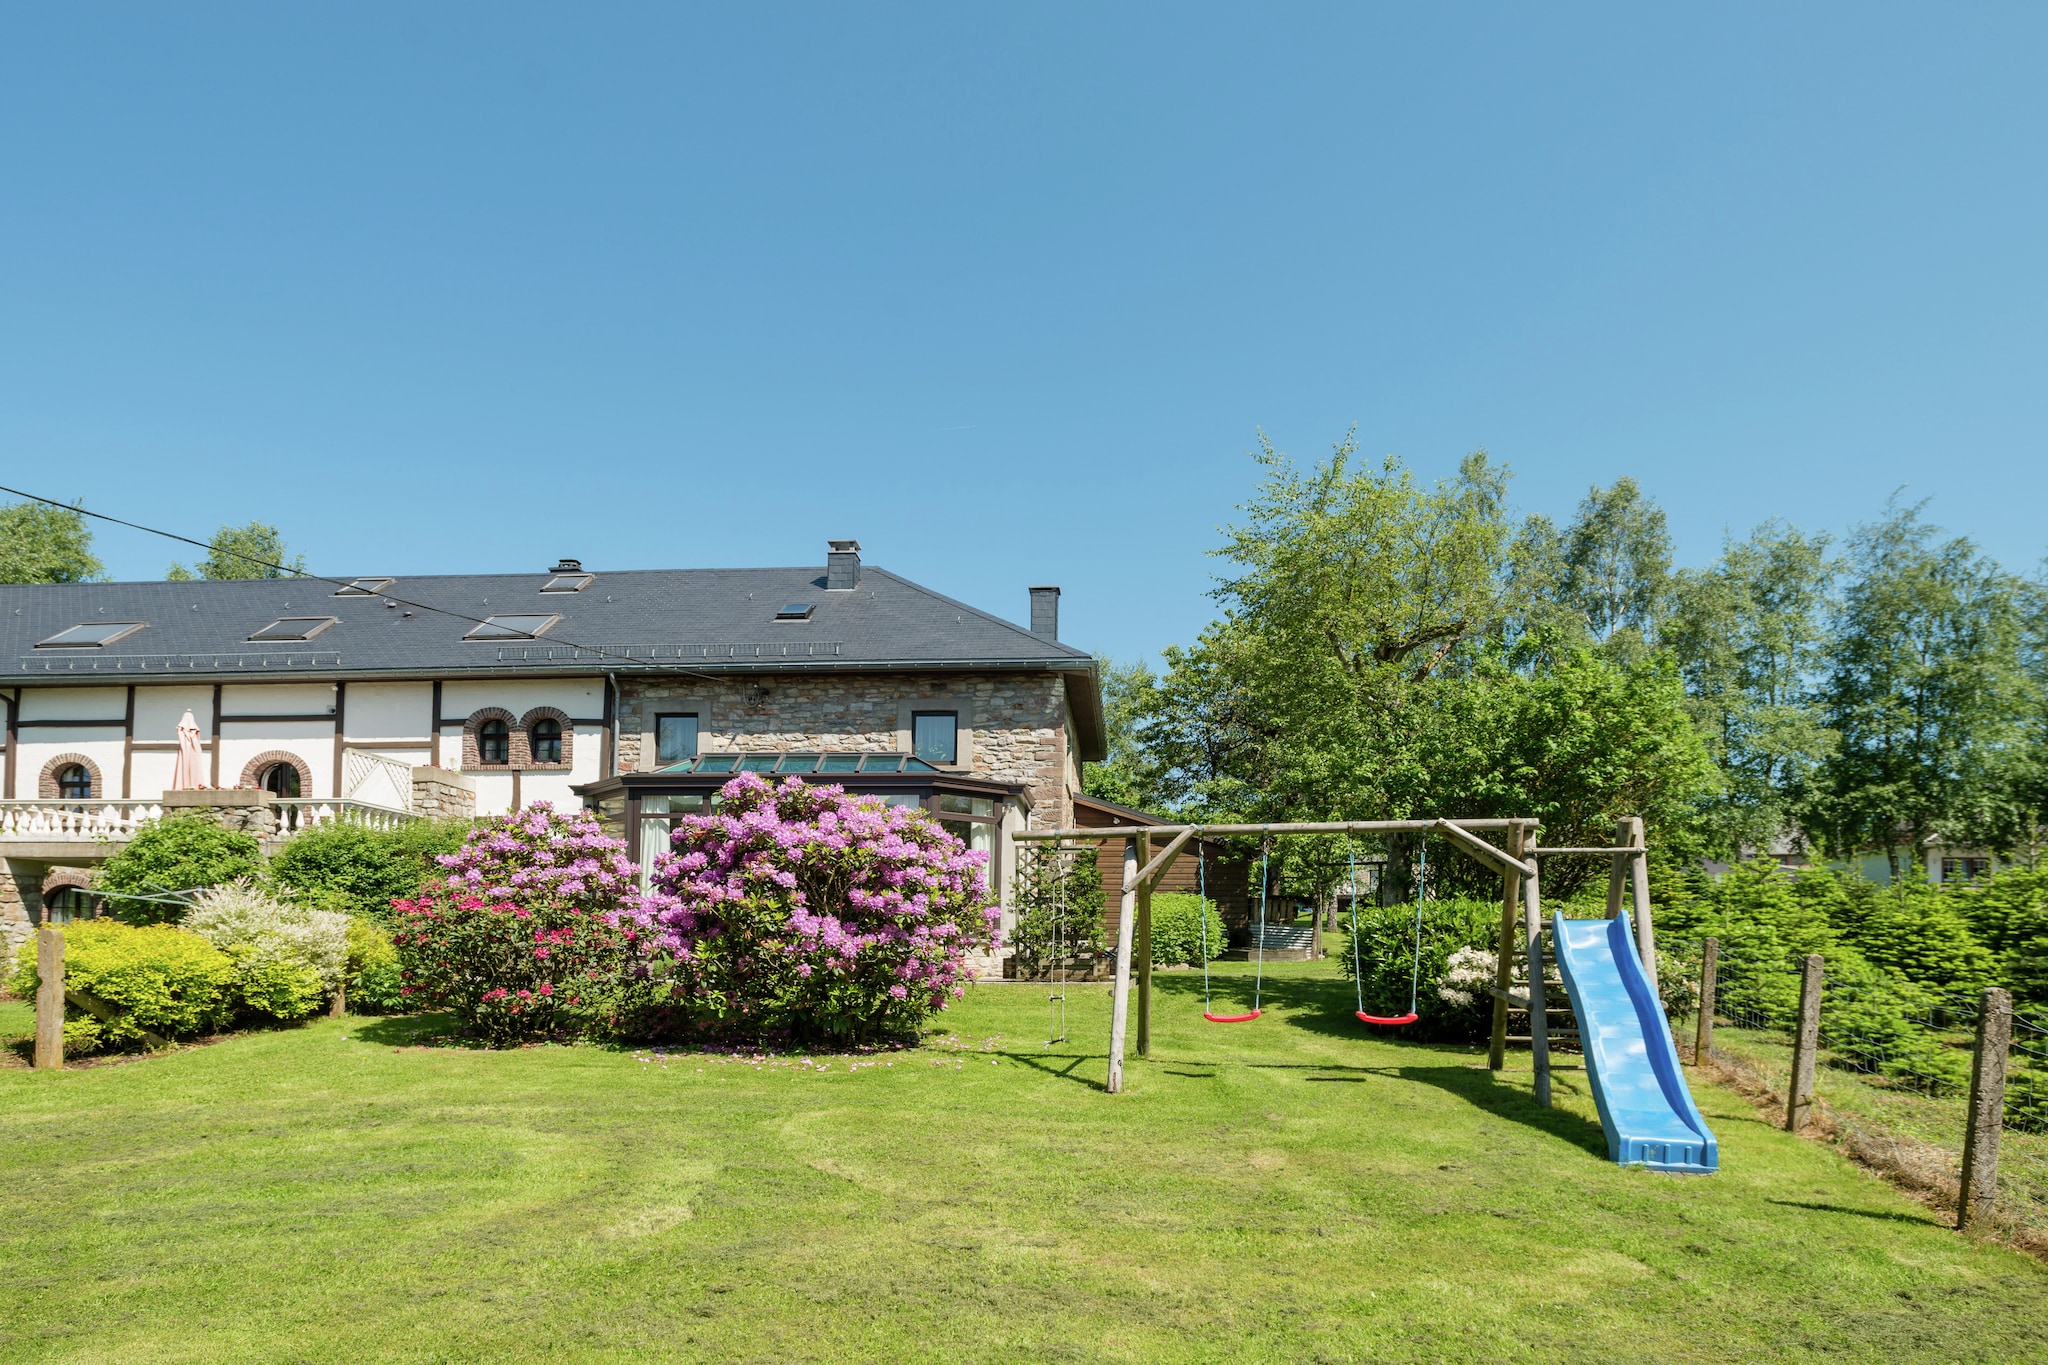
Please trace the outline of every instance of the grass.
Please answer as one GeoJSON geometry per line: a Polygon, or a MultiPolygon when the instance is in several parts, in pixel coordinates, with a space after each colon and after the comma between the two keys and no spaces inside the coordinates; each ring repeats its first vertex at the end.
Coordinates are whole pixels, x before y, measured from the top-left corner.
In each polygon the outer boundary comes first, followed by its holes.
{"type": "Polygon", "coordinates": [[[1268,967],[1268,1016],[1248,1026],[1203,1024],[1197,974],[1160,977],[1154,1058],[1131,1062],[1126,1095],[1104,1095],[1107,990],[1071,987],[1071,1043],[1047,1047],[1040,988],[980,986],[922,1049],[867,1058],[732,1060],[551,1047],[500,1053],[417,1046],[417,1020],[328,1020],[136,1064],[63,1073],[0,1072],[0,1140],[11,1157],[0,1218],[0,1357],[9,1362],[284,1362],[905,1360],[1356,1361],[2010,1361],[2048,1359],[2048,1272],[2012,1251],[1966,1240],[1827,1148],[1776,1132],[1734,1094],[1702,1086],[1699,1098],[1722,1143],[1721,1175],[1673,1178],[1610,1166],[1581,1071],[1560,1071],[1557,1109],[1533,1106],[1526,1063],[1496,1078],[1480,1054],[1363,1032],[1328,964],[1268,967]]]}

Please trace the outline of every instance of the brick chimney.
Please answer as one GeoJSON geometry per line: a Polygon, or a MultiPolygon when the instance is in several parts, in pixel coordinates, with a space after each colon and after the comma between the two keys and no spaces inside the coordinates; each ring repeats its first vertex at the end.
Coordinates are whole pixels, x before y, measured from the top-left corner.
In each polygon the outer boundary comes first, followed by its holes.
{"type": "Polygon", "coordinates": [[[1034,586],[1029,589],[1030,599],[1029,629],[1032,634],[1053,641],[1058,641],[1058,624],[1060,588],[1056,586],[1034,586]]]}
{"type": "Polygon", "coordinates": [[[828,590],[851,590],[858,586],[860,571],[860,546],[857,540],[828,540],[826,586],[828,590]]]}

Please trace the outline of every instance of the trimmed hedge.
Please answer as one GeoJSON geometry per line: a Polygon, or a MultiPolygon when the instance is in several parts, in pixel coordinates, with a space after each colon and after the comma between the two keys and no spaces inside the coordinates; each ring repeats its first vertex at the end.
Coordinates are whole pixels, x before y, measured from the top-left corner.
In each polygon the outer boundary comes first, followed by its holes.
{"type": "MultiPolygon", "coordinates": [[[[134,927],[106,918],[73,923],[65,927],[65,979],[67,990],[91,995],[119,1012],[112,1021],[102,1021],[75,1007],[67,1010],[66,1045],[82,1052],[98,1047],[125,1048],[146,1045],[146,1032],[170,1039],[199,1035],[225,1027],[235,1011],[236,962],[195,934],[170,926],[134,927]]],[[[32,1000],[40,982],[35,968],[36,944],[33,938],[21,946],[8,989],[19,998],[32,1000]]]]}
{"type": "Polygon", "coordinates": [[[167,891],[189,891],[261,875],[264,865],[259,842],[247,833],[227,830],[206,815],[190,815],[161,820],[141,827],[130,842],[106,862],[93,885],[96,893],[106,898],[109,913],[126,923],[138,925],[177,922],[185,913],[183,905],[160,900],[131,900],[125,895],[160,897],[167,891]]]}
{"type": "Polygon", "coordinates": [[[1203,917],[1207,920],[1207,956],[1212,959],[1227,948],[1224,925],[1212,902],[1204,902],[1199,895],[1188,893],[1156,893],[1151,900],[1151,932],[1152,960],[1156,967],[1183,964],[1199,965],[1203,960],[1203,917]]]}

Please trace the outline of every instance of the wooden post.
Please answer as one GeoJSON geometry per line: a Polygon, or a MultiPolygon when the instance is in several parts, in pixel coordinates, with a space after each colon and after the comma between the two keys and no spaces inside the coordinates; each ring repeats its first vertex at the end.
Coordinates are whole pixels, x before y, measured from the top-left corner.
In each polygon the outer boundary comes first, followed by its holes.
{"type": "MultiPolygon", "coordinates": [[[[1626,885],[1628,854],[1615,854],[1610,859],[1610,877],[1607,906],[1607,916],[1611,919],[1619,917],[1623,910],[1626,885]]],[[[1624,846],[1630,843],[1629,823],[1625,818],[1618,823],[1616,846],[1624,846]]]]}
{"type": "Polygon", "coordinates": [[[1629,845],[1638,851],[1630,857],[1635,922],[1634,926],[1639,956],[1653,991],[1657,989],[1658,977],[1652,915],[1647,880],[1647,855],[1643,821],[1638,817],[1630,817],[1623,822],[1627,832],[1629,845]]]}
{"type": "Polygon", "coordinates": [[[1525,889],[1528,944],[1528,980],[1535,1100],[1547,1108],[1551,1102],[1551,1077],[1547,1033],[1547,1010],[1544,974],[1543,927],[1539,877],[1527,877],[1525,889]]]}
{"type": "Polygon", "coordinates": [[[39,929],[37,939],[37,965],[38,983],[33,1064],[37,1069],[62,1069],[64,1064],[63,1051],[63,1033],[65,1006],[64,939],[61,929],[46,923],[39,929]]]}
{"type": "Polygon", "coordinates": [[[1123,1087],[1124,1056],[1129,1010],[1138,864],[1136,839],[1126,839],[1125,844],[1117,936],[1117,954],[1107,1091],[1112,1094],[1120,1093],[1123,1087]]]}
{"type": "Polygon", "coordinates": [[[1695,1046],[1695,1066],[1703,1065],[1711,1055],[1713,1044],[1713,1025],[1717,980],[1718,938],[1709,937],[1704,940],[1695,1046]]]}
{"type": "Polygon", "coordinates": [[[1983,992],[1973,1063],[1957,1218],[1959,1231],[1991,1222],[1996,1197],[1998,1156],[2002,1129],[2006,1072],[2012,1025],[2011,995],[2004,989],[1990,988],[1983,992]]]}
{"type": "Polygon", "coordinates": [[[337,984],[331,999],[329,1013],[329,1018],[342,1018],[346,1016],[345,980],[337,984]]]}
{"type": "Polygon", "coordinates": [[[1814,953],[1805,959],[1785,1129],[1795,1133],[1801,1130],[1811,1117],[1823,975],[1823,957],[1814,953]]]}
{"type": "MultiPolygon", "coordinates": [[[[1512,944],[1517,929],[1521,879],[1521,874],[1513,869],[1502,869],[1502,907],[1488,1063],[1490,1069],[1497,1071],[1504,1067],[1508,1010],[1507,995],[1511,987],[1512,973],[1512,944]]],[[[1524,847],[1524,829],[1518,825],[1510,828],[1507,834],[1508,852],[1520,858],[1524,847]]]]}
{"type": "MultiPolygon", "coordinates": [[[[1135,949],[1138,993],[1137,1052],[1140,1057],[1149,1057],[1152,973],[1151,928],[1151,879],[1143,879],[1136,889],[1135,949]]],[[[1140,834],[1136,841],[1136,856],[1141,869],[1150,864],[1152,853],[1151,840],[1149,834],[1140,834]]]]}

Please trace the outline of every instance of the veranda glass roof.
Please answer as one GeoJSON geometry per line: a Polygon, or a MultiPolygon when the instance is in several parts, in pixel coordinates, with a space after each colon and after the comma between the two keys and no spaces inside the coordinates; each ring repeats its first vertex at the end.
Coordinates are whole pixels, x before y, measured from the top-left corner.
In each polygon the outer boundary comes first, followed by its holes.
{"type": "Polygon", "coordinates": [[[824,752],[725,754],[703,756],[660,768],[655,771],[670,774],[719,774],[741,772],[792,774],[805,773],[940,773],[940,768],[912,756],[895,753],[824,752]]]}

